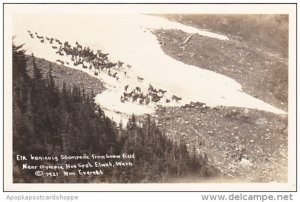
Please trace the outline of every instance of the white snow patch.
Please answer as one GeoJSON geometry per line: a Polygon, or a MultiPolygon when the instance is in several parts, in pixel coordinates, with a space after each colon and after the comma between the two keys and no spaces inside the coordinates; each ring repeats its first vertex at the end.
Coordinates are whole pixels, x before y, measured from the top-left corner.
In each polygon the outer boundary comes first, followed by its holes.
{"type": "Polygon", "coordinates": [[[209,106],[216,106],[220,105],[242,107],[263,110],[279,114],[285,114],[287,113],[270,105],[243,92],[241,85],[234,80],[223,75],[197,67],[185,64],[166,55],[161,48],[157,39],[151,32],[151,30],[158,29],[177,29],[192,34],[197,34],[222,40],[229,40],[226,36],[209,32],[192,27],[169,21],[163,18],[144,15],[111,15],[97,14],[75,15],[60,14],[52,15],[43,14],[35,15],[26,14],[14,17],[14,30],[13,32],[16,37],[14,41],[17,44],[25,43],[24,47],[28,54],[32,52],[38,57],[54,62],[58,59],[69,62],[68,67],[79,69],[101,80],[105,83],[108,90],[96,96],[95,102],[102,106],[106,114],[118,122],[122,120],[123,124],[131,114],[140,114],[153,113],[155,109],[155,104],[143,105],[129,102],[121,103],[120,98],[124,91],[124,86],[128,85],[132,88],[139,86],[145,94],[150,84],[159,89],[167,90],[165,98],[157,104],[168,106],[182,105],[194,101],[204,102],[209,106]],[[50,44],[45,43],[41,43],[36,39],[31,39],[28,34],[27,29],[40,35],[50,37],[54,37],[62,41],[67,41],[74,46],[76,41],[84,46],[88,46],[95,51],[98,49],[105,53],[109,53],[109,59],[114,62],[121,61],[132,66],[131,69],[124,67],[112,71],[118,72],[119,80],[108,76],[107,72],[101,72],[96,77],[93,70],[79,68],[72,65],[70,57],[60,56],[55,53],[50,44]],[[174,101],[166,104],[165,99],[170,99],[172,95],[175,95],[183,99],[178,103],[174,101]],[[143,83],[137,80],[138,76],[144,78],[143,83]]]}

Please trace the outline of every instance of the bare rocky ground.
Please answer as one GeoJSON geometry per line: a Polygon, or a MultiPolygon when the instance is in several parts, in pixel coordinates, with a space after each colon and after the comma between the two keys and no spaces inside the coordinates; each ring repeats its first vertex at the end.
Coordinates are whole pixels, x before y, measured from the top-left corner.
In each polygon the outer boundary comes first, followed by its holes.
{"type": "Polygon", "coordinates": [[[204,155],[206,153],[210,162],[214,167],[218,168],[224,177],[228,177],[231,179],[246,182],[273,182],[271,181],[284,182],[287,180],[287,158],[288,154],[287,143],[288,138],[287,123],[287,116],[279,116],[271,113],[234,107],[218,107],[210,108],[198,103],[194,103],[183,107],[171,107],[165,108],[161,107],[156,113],[159,126],[171,139],[178,141],[184,141],[191,152],[195,146],[197,153],[204,155]]]}

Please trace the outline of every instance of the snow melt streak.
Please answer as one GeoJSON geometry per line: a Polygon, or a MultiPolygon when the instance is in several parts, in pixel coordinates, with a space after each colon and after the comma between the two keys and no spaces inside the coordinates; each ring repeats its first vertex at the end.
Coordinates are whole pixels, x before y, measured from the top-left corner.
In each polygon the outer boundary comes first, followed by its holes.
{"type": "MultiPolygon", "coordinates": [[[[173,95],[181,97],[180,103],[174,102],[167,103],[163,100],[157,103],[166,106],[182,105],[194,101],[204,102],[209,106],[232,106],[258,109],[280,114],[284,112],[262,101],[244,93],[241,85],[229,77],[193,66],[187,65],[168,56],[163,52],[156,37],[150,31],[154,29],[178,29],[191,34],[197,34],[222,40],[229,40],[226,36],[221,35],[197,29],[193,27],[187,26],[158,17],[143,15],[101,15],[97,14],[83,15],[71,15],[57,14],[55,18],[49,15],[28,15],[19,16],[14,19],[14,34],[17,38],[13,41],[18,44],[22,43],[26,44],[24,48],[33,53],[38,57],[54,62],[58,59],[64,60],[70,62],[69,68],[77,68],[71,64],[71,60],[65,56],[60,57],[53,51],[37,40],[32,40],[28,35],[27,30],[31,30],[45,36],[51,36],[70,43],[74,45],[76,41],[95,50],[99,49],[109,54],[109,59],[115,62],[119,60],[131,65],[133,67],[125,71],[127,75],[121,74],[126,70],[122,69],[116,70],[122,77],[118,80],[113,79],[104,73],[100,73],[97,77],[106,83],[107,91],[96,96],[95,102],[101,105],[107,114],[117,122],[121,121],[126,122],[127,117],[132,113],[139,114],[152,113],[156,109],[154,104],[145,105],[129,102],[121,103],[120,98],[124,91],[124,86],[140,86],[143,92],[147,91],[149,84],[158,87],[167,91],[166,96],[170,98],[173,95]],[[143,82],[136,81],[138,76],[144,78],[143,82]]],[[[95,76],[91,70],[80,68],[92,76],[95,76]]]]}

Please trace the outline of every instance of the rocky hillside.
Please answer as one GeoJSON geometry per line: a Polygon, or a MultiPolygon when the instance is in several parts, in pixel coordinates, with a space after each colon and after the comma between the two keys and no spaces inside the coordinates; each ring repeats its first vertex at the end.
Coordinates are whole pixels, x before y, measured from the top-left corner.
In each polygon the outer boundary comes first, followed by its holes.
{"type": "Polygon", "coordinates": [[[206,153],[212,165],[218,168],[224,175],[233,179],[251,182],[256,182],[287,181],[287,139],[288,141],[287,117],[261,111],[230,107],[219,107],[211,108],[207,107],[202,103],[193,103],[182,107],[160,108],[157,112],[157,120],[160,127],[170,138],[179,141],[185,141],[191,151],[196,148],[197,152],[202,154],[206,153]]]}
{"type": "Polygon", "coordinates": [[[157,30],[155,33],[161,44],[161,46],[165,53],[177,60],[181,61],[185,63],[222,74],[232,78],[241,84],[245,92],[264,101],[284,110],[287,110],[288,96],[288,71],[287,60],[283,59],[263,50],[245,43],[241,43],[234,41],[223,41],[197,35],[191,35],[178,30],[157,30]],[[188,38],[189,40],[185,42],[188,38]]]}
{"type": "Polygon", "coordinates": [[[162,16],[170,20],[178,22],[201,29],[209,30],[218,33],[225,34],[236,41],[240,43],[245,43],[278,55],[279,57],[286,58],[288,57],[288,25],[289,19],[288,15],[281,15],[263,14],[259,15],[259,14],[254,15],[240,14],[231,15],[229,14],[208,15],[178,14],[168,14],[162,16]]]}

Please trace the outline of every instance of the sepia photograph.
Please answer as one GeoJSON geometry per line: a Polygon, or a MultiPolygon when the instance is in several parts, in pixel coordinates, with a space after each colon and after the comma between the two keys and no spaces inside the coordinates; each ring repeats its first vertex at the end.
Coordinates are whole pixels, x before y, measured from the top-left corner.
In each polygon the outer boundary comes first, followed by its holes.
{"type": "Polygon", "coordinates": [[[20,190],[22,186],[27,190],[77,190],[84,185],[87,191],[98,190],[158,190],[160,185],[162,190],[192,191],[213,190],[296,190],[296,8],[293,4],[240,5],[196,4],[36,4],[5,4],[4,9],[4,111],[4,145],[5,167],[4,184],[6,190],[20,190]]]}

